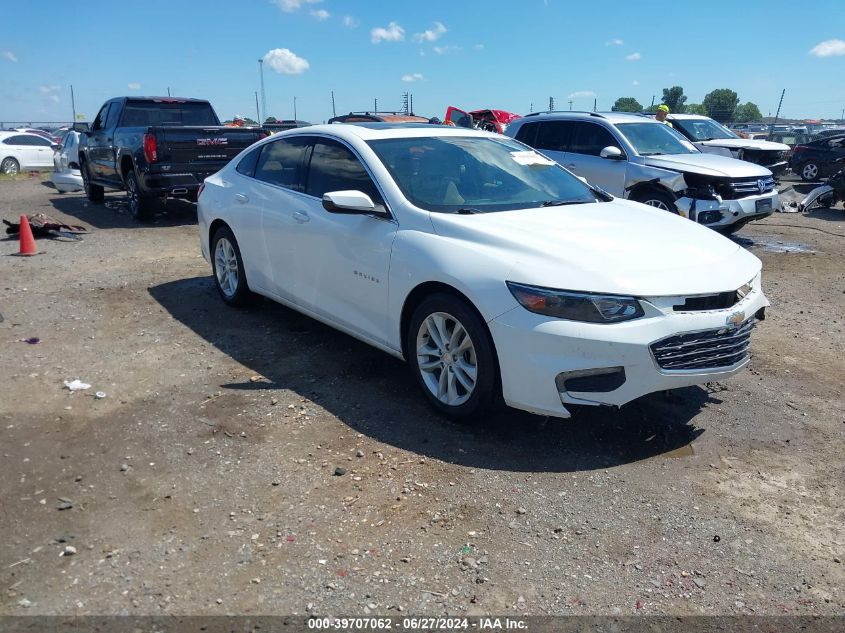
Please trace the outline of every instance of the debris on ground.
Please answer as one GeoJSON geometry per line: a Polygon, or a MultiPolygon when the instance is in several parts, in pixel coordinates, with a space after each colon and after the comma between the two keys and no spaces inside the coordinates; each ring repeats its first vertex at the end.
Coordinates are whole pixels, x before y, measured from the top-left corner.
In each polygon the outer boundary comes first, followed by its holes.
{"type": "Polygon", "coordinates": [[[78,379],[74,379],[73,381],[64,381],[64,385],[72,392],[90,389],[91,385],[82,381],[78,379]]]}

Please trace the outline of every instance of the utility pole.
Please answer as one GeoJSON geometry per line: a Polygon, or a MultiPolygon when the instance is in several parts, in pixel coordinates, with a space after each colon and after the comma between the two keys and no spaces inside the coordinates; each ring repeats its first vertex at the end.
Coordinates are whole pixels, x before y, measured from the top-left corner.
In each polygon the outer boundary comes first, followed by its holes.
{"type": "Polygon", "coordinates": [[[568,102],[569,106],[569,109],[571,112],[572,108],[573,100],[571,99],[570,98],[568,102]]]}
{"type": "Polygon", "coordinates": [[[555,107],[555,104],[554,97],[549,96],[549,111],[554,111],[555,107]]]}
{"type": "Polygon", "coordinates": [[[167,90],[168,96],[172,96],[171,95],[170,87],[167,87],[167,90]]]}
{"type": "Polygon", "coordinates": [[[72,120],[71,127],[75,129],[74,126],[76,119],[75,103],[74,96],[73,87],[74,86],[70,85],[71,98],[72,106],[72,112],[73,116],[72,120]]]}
{"type": "Polygon", "coordinates": [[[653,110],[654,106],[655,96],[653,95],[650,109],[653,110]]]}
{"type": "Polygon", "coordinates": [[[294,120],[297,120],[297,112],[296,103],[297,97],[295,96],[293,96],[293,108],[294,120]]]}
{"type": "Polygon", "coordinates": [[[785,89],[783,89],[775,116],[774,120],[771,124],[769,130],[769,136],[770,138],[774,130],[774,127],[778,120],[782,104],[785,94],[785,89]]]}
{"type": "Polygon", "coordinates": [[[409,113],[409,94],[408,92],[404,92],[403,94],[402,92],[403,108],[403,113],[407,116],[409,113]]]}
{"type": "Polygon", "coordinates": [[[533,112],[534,110],[534,105],[532,101],[530,104],[529,112],[533,112]]]}
{"type": "Polygon", "coordinates": [[[335,102],[334,93],[335,92],[331,91],[331,97],[332,107],[333,117],[336,117],[335,102]]]}
{"type": "MultiPolygon", "coordinates": [[[[264,83],[263,66],[263,58],[258,60],[260,71],[260,80],[261,100],[262,110],[265,117],[267,116],[266,111],[266,96],[264,83]]],[[[259,123],[261,123],[261,117],[259,113],[259,123]]]]}
{"type": "Polygon", "coordinates": [[[410,97],[410,114],[413,115],[414,115],[413,101],[413,95],[411,92],[410,97]]]}
{"type": "Polygon", "coordinates": [[[597,98],[594,98],[594,105],[593,112],[596,112],[597,110],[597,98]]]}
{"type": "Polygon", "coordinates": [[[377,98],[374,98],[374,113],[378,113],[377,98]]]}
{"type": "Polygon", "coordinates": [[[254,92],[255,96],[255,102],[257,119],[259,126],[262,123],[259,110],[258,98],[258,94],[257,91],[254,92]]]}

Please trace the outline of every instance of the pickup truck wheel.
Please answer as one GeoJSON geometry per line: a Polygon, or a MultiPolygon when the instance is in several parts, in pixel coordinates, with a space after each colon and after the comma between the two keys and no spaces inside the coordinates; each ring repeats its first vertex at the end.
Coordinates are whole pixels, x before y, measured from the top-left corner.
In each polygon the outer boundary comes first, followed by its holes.
{"type": "Polygon", "coordinates": [[[154,217],[156,208],[156,200],[145,196],[141,195],[139,185],[134,170],[130,169],[125,176],[125,182],[127,191],[129,212],[132,217],[139,221],[146,221],[150,220],[154,217]]]}
{"type": "Polygon", "coordinates": [[[100,203],[104,201],[104,187],[90,183],[90,175],[87,161],[83,161],[80,166],[80,170],[83,182],[84,191],[89,201],[96,203],[100,203]]]}
{"type": "Polygon", "coordinates": [[[647,205],[676,214],[680,214],[679,213],[673,199],[667,193],[656,190],[648,190],[636,194],[632,199],[647,205]]]}
{"type": "Polygon", "coordinates": [[[212,262],[215,284],[223,301],[229,305],[236,307],[246,307],[254,301],[255,295],[249,290],[247,282],[242,258],[236,238],[228,226],[222,226],[215,231],[211,242],[212,262]]]}

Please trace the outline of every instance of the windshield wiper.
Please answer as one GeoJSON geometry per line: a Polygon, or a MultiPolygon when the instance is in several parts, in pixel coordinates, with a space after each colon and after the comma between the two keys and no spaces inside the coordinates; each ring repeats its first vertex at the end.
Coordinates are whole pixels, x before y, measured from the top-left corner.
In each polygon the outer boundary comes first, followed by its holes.
{"type": "Polygon", "coordinates": [[[548,200],[541,203],[541,207],[563,206],[567,205],[582,204],[586,204],[590,201],[576,200],[548,200]]]}
{"type": "Polygon", "coordinates": [[[482,212],[477,209],[473,208],[461,208],[457,210],[456,209],[455,213],[464,215],[477,214],[482,212]]]}

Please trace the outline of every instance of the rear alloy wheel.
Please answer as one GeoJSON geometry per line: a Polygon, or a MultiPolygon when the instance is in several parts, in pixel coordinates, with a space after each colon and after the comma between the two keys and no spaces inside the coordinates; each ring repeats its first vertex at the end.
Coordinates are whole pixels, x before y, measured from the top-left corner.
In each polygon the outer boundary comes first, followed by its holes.
{"type": "Polygon", "coordinates": [[[0,173],[11,175],[15,175],[19,173],[20,169],[20,164],[16,159],[11,157],[6,157],[0,164],[0,173]]]}
{"type": "Polygon", "coordinates": [[[493,346],[483,322],[465,302],[453,295],[438,294],[425,299],[414,312],[406,336],[406,348],[412,371],[428,401],[441,413],[453,419],[462,420],[476,418],[492,409],[498,401],[498,375],[493,346]]]}
{"type": "Polygon", "coordinates": [[[817,163],[808,161],[803,164],[800,171],[800,175],[803,181],[813,181],[817,179],[819,175],[820,171],[819,167],[817,163]]]}
{"type": "Polygon", "coordinates": [[[128,199],[128,204],[130,215],[138,221],[147,221],[152,219],[155,214],[157,201],[154,199],[141,194],[139,185],[134,170],[130,169],[125,176],[125,181],[128,199]]]}
{"type": "Polygon", "coordinates": [[[649,190],[638,194],[632,199],[643,204],[676,214],[679,214],[673,198],[667,193],[657,190],[649,190]]]}
{"type": "Polygon", "coordinates": [[[253,302],[255,296],[248,288],[243,262],[237,241],[229,226],[222,226],[215,232],[211,243],[213,272],[216,286],[221,297],[225,303],[237,307],[244,307],[253,302]]]}
{"type": "Polygon", "coordinates": [[[90,175],[87,161],[83,161],[80,166],[80,170],[83,182],[83,186],[87,199],[94,203],[100,203],[104,201],[104,187],[90,183],[90,175]]]}

